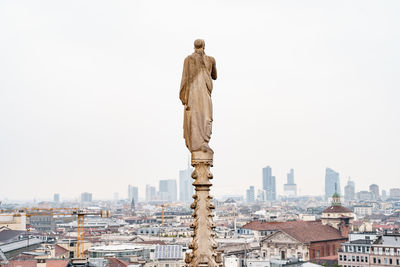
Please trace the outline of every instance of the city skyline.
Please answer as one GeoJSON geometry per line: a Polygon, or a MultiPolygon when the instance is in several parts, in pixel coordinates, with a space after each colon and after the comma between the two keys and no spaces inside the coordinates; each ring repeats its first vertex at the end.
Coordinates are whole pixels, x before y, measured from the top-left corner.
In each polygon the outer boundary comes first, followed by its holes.
{"type": "MultiPolygon", "coordinates": [[[[114,200],[116,192],[120,200],[130,199],[132,195],[137,196],[135,202],[150,201],[162,201],[162,197],[160,196],[159,183],[162,179],[155,180],[158,187],[148,184],[143,187],[141,186],[135,186],[128,184],[128,193],[124,195],[123,190],[112,192],[108,195],[100,198],[96,192],[91,192],[95,197],[92,198],[95,200],[114,200]],[[147,198],[150,194],[152,199],[147,198]]],[[[379,191],[378,196],[382,194],[382,191],[388,192],[392,189],[400,188],[400,186],[389,186],[385,187],[375,183],[370,184],[366,184],[359,189],[355,190],[355,184],[354,180],[349,180],[350,177],[345,178],[330,168],[326,166],[324,176],[319,179],[327,181],[327,171],[329,174],[336,173],[339,180],[339,189],[341,180],[345,185],[339,193],[344,200],[350,200],[346,198],[346,189],[350,184],[353,188],[354,195],[352,195],[352,199],[356,199],[356,193],[363,192],[371,192],[371,186],[378,186],[377,190],[379,191]]],[[[294,182],[294,169],[290,168],[285,178],[272,176],[272,168],[268,166],[262,169],[264,174],[264,169],[269,168],[270,173],[269,173],[274,180],[275,184],[276,198],[287,196],[287,192],[284,189],[288,182],[294,182]]],[[[181,192],[181,176],[186,176],[192,172],[191,166],[189,169],[180,170],[177,179],[164,179],[164,181],[174,181],[175,185],[176,201],[189,202],[181,200],[183,192],[181,192]]],[[[49,197],[32,198],[37,201],[49,201],[54,200],[56,194],[59,200],[62,194],[58,193],[49,193],[49,197]]],[[[330,196],[326,197],[326,191],[318,192],[315,194],[305,194],[297,192],[297,196],[323,196],[326,200],[330,198],[330,196]]],[[[62,196],[63,199],[68,201],[75,200],[79,201],[81,197],[81,193],[75,195],[71,194],[62,196]]],[[[259,184],[250,184],[246,185],[254,189],[263,190],[263,181],[259,184]]],[[[33,199],[25,198],[20,198],[16,199],[10,198],[3,198],[3,200],[15,200],[30,201],[33,199]]],[[[233,194],[238,196],[242,194],[246,200],[247,190],[246,190],[233,194]]],[[[229,195],[229,193],[215,195],[219,198],[229,195]]],[[[298,183],[294,183],[298,191],[300,191],[298,183]]],[[[184,183],[192,189],[191,183],[184,183]]],[[[254,191],[254,198],[257,199],[256,191],[254,191]]],[[[193,180],[190,176],[190,182],[193,180]]],[[[324,188],[326,189],[326,184],[324,184],[324,188]]],[[[263,175],[261,180],[264,180],[263,175]]],[[[302,186],[308,186],[306,184],[302,186]]]]}

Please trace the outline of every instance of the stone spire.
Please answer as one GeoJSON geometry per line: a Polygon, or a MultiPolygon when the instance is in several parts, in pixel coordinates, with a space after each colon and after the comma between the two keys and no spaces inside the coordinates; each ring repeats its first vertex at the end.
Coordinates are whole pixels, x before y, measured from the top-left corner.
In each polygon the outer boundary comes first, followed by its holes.
{"type": "Polygon", "coordinates": [[[212,165],[212,159],[204,159],[203,155],[196,159],[192,154],[192,166],[195,168],[192,174],[192,178],[195,180],[193,184],[195,188],[194,202],[191,204],[191,208],[195,210],[192,215],[194,219],[193,223],[189,226],[193,229],[193,239],[189,247],[192,251],[191,253],[187,253],[185,261],[188,267],[209,266],[222,266],[221,254],[216,252],[215,250],[218,246],[215,238],[213,218],[212,209],[216,208],[211,202],[212,197],[209,194],[212,184],[209,180],[213,178],[210,168],[212,165]]]}

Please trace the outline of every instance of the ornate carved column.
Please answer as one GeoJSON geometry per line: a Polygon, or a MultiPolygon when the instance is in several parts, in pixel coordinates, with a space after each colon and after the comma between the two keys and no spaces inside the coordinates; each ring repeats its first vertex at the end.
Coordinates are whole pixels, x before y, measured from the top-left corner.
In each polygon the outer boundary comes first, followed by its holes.
{"type": "Polygon", "coordinates": [[[192,251],[191,253],[187,253],[185,261],[188,267],[193,267],[208,266],[213,267],[222,266],[222,261],[221,254],[216,252],[215,250],[218,246],[215,240],[213,217],[212,210],[216,207],[211,203],[210,188],[213,184],[209,180],[213,178],[210,168],[213,165],[212,154],[200,152],[194,152],[192,155],[192,160],[191,164],[195,168],[192,174],[192,178],[196,181],[192,182],[195,188],[194,202],[190,205],[194,212],[192,215],[194,219],[191,227],[193,230],[193,239],[189,247],[192,251]]]}

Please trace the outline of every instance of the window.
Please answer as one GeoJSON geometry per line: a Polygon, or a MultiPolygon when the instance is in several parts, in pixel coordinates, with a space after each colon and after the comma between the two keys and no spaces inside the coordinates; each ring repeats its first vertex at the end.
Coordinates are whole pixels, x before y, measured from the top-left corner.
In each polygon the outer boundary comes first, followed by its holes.
{"type": "Polygon", "coordinates": [[[319,258],[320,256],[320,252],[321,251],[317,250],[317,254],[316,257],[319,258]]]}
{"type": "Polygon", "coordinates": [[[342,255],[340,253],[339,258],[339,260],[342,261],[343,259],[342,255]]]}
{"type": "Polygon", "coordinates": [[[347,256],[345,255],[343,255],[343,260],[346,261],[347,260],[347,256]]]}
{"type": "Polygon", "coordinates": [[[361,261],[359,260],[359,256],[356,256],[356,262],[357,262],[361,261]]]}
{"type": "Polygon", "coordinates": [[[376,257],[373,257],[373,263],[376,264],[377,260],[376,262],[376,257]]]}
{"type": "Polygon", "coordinates": [[[392,255],[393,257],[394,253],[394,248],[390,248],[390,255],[392,255]]]}
{"type": "Polygon", "coordinates": [[[393,263],[393,262],[392,258],[389,258],[389,264],[392,265],[393,263]]]}
{"type": "Polygon", "coordinates": [[[355,259],[355,256],[352,256],[352,260],[354,263],[355,259]]]}
{"type": "Polygon", "coordinates": [[[389,255],[389,248],[385,248],[385,255],[389,255]]]}
{"type": "Polygon", "coordinates": [[[396,259],[396,265],[400,265],[400,259],[396,259]]]}
{"type": "Polygon", "coordinates": [[[364,262],[364,257],[362,255],[360,258],[361,262],[364,262]]]}
{"type": "Polygon", "coordinates": [[[384,264],[387,265],[388,263],[388,259],[386,258],[384,258],[384,264]]]}
{"type": "Polygon", "coordinates": [[[382,255],[383,253],[383,248],[379,248],[379,255],[382,255]]]}
{"type": "Polygon", "coordinates": [[[368,256],[365,256],[365,261],[367,264],[368,260],[368,256]]]}
{"type": "Polygon", "coordinates": [[[378,258],[378,264],[381,264],[381,258],[378,258]]]}

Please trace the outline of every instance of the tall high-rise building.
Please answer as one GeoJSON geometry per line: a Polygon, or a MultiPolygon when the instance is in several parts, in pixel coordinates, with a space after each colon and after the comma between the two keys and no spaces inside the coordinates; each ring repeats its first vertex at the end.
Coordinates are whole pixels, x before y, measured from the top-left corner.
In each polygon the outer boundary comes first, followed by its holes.
{"type": "Polygon", "coordinates": [[[254,186],[250,186],[249,189],[246,190],[246,201],[249,203],[253,203],[255,200],[255,191],[254,186]]]}
{"type": "Polygon", "coordinates": [[[191,178],[191,174],[193,171],[193,167],[192,169],[188,163],[188,169],[179,171],[179,200],[182,202],[189,203],[193,201],[192,197],[194,193],[193,179],[191,178]]]}
{"type": "Polygon", "coordinates": [[[339,193],[337,194],[341,195],[340,182],[339,177],[339,173],[330,168],[326,168],[325,181],[325,200],[329,200],[327,199],[332,196],[335,193],[339,193]]]}
{"type": "Polygon", "coordinates": [[[128,200],[131,201],[132,199],[133,198],[136,204],[137,203],[139,202],[139,198],[138,187],[130,185],[128,185],[128,200]]]}
{"type": "Polygon", "coordinates": [[[81,193],[81,202],[92,202],[92,193],[84,192],[85,193],[81,193]]]}
{"type": "Polygon", "coordinates": [[[161,200],[171,202],[175,202],[177,199],[177,187],[176,180],[170,179],[168,180],[160,180],[159,183],[159,191],[161,200]]]}
{"type": "Polygon", "coordinates": [[[386,190],[382,190],[382,199],[385,200],[386,200],[387,196],[387,191],[386,190]]]}
{"type": "Polygon", "coordinates": [[[344,197],[345,201],[349,201],[354,200],[356,195],[355,194],[355,183],[349,179],[346,186],[344,188],[344,197]]]}
{"type": "Polygon", "coordinates": [[[156,198],[156,190],[155,186],[147,185],[146,186],[145,198],[146,202],[154,201],[156,198]]]}
{"type": "Polygon", "coordinates": [[[265,190],[262,189],[258,189],[257,197],[257,201],[261,202],[265,202],[266,200],[266,194],[265,190]]]}
{"type": "Polygon", "coordinates": [[[57,203],[60,202],[60,195],[57,193],[55,193],[53,197],[53,201],[57,203]]]}
{"type": "Polygon", "coordinates": [[[294,184],[294,169],[290,169],[290,171],[287,175],[287,184],[294,184]]]}
{"type": "Polygon", "coordinates": [[[292,197],[297,195],[297,186],[294,182],[294,169],[290,169],[290,171],[287,175],[287,182],[288,183],[284,184],[284,194],[287,196],[292,197]]]}
{"type": "Polygon", "coordinates": [[[375,184],[371,184],[369,187],[369,190],[372,194],[374,199],[379,199],[380,195],[379,190],[379,186],[375,184]]]}
{"type": "Polygon", "coordinates": [[[113,195],[113,199],[114,201],[118,201],[119,199],[119,193],[118,192],[114,192],[113,195]]]}
{"type": "Polygon", "coordinates": [[[389,194],[390,198],[399,199],[400,199],[400,188],[392,188],[389,190],[389,194]]]}
{"type": "Polygon", "coordinates": [[[266,200],[268,201],[272,201],[276,200],[276,181],[275,176],[272,176],[272,170],[270,166],[266,166],[262,171],[263,175],[263,188],[266,192],[266,200]]]}

